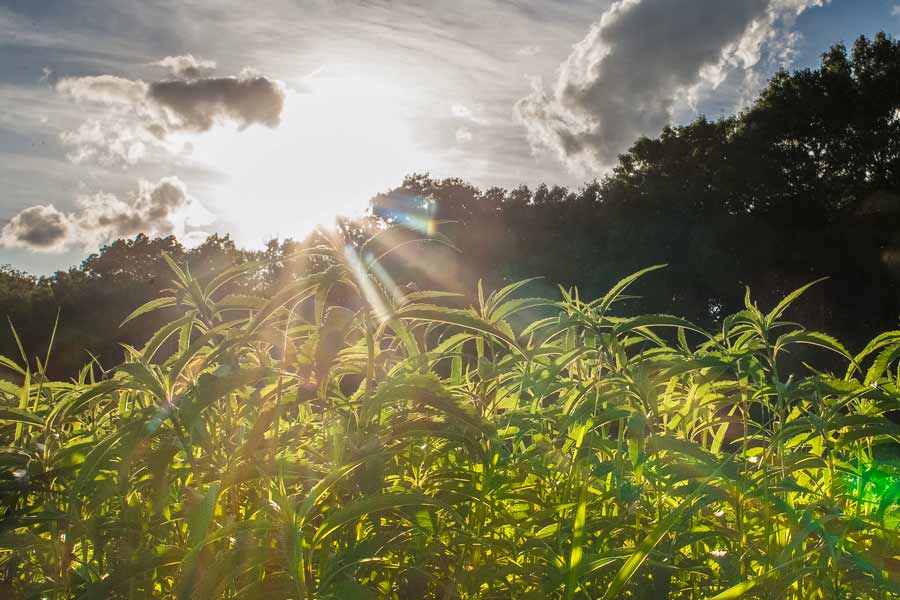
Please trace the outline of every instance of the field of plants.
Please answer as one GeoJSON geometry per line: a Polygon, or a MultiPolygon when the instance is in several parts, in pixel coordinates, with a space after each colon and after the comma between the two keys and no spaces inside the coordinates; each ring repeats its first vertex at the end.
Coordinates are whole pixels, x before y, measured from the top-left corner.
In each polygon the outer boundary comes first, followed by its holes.
{"type": "Polygon", "coordinates": [[[674,315],[630,315],[628,299],[655,267],[626,278],[600,298],[582,299],[576,290],[562,290],[560,301],[526,297],[527,281],[492,292],[478,289],[470,306],[455,295],[392,285],[382,264],[394,248],[378,234],[356,249],[341,241],[304,251],[331,266],[298,278],[267,299],[228,293],[230,284],[266,266],[253,262],[198,280],[172,260],[176,289],[134,311],[131,320],[162,308],[181,307],[181,314],[110,370],[88,364],[74,382],[48,381],[42,373],[54,356],[1,358],[10,375],[0,387],[0,598],[357,599],[900,598],[900,427],[889,417],[899,406],[900,331],[883,333],[855,354],[827,335],[789,321],[791,304],[803,301],[802,288],[774,307],[757,307],[748,290],[745,308],[708,332],[674,315]]]}

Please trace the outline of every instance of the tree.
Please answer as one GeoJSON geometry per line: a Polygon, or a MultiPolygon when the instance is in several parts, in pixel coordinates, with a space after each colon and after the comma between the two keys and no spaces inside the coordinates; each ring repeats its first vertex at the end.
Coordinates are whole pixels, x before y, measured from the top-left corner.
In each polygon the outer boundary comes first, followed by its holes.
{"type": "Polygon", "coordinates": [[[438,181],[423,175],[409,176],[399,188],[373,200],[373,212],[396,201],[428,206],[433,214],[459,223],[453,236],[463,250],[468,271],[480,273],[492,284],[528,276],[543,275],[546,281],[580,287],[587,298],[602,292],[620,276],[651,264],[668,263],[670,268],[652,281],[641,310],[662,310],[674,303],[684,315],[707,324],[742,307],[745,284],[754,288],[762,303],[771,302],[803,284],[824,275],[831,279],[805,299],[802,320],[858,343],[877,330],[895,327],[900,309],[900,180],[900,44],[881,33],[872,40],[860,37],[849,54],[840,44],[824,54],[820,68],[778,73],[751,107],[737,116],[712,121],[702,117],[685,126],[666,128],[658,138],[639,138],[609,175],[574,192],[558,188],[479,191],[457,179],[438,181]]]}

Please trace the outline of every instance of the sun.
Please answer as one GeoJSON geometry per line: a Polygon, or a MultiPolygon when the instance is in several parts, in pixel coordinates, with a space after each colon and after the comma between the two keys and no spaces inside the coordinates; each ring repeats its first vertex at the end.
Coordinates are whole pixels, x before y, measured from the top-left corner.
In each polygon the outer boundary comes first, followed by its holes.
{"type": "Polygon", "coordinates": [[[345,74],[331,77],[321,74],[310,80],[305,89],[288,91],[280,125],[275,128],[251,127],[241,131],[234,127],[222,127],[193,139],[192,160],[222,175],[214,197],[208,201],[242,244],[257,246],[274,237],[301,237],[317,225],[331,225],[337,215],[362,215],[371,196],[399,184],[406,173],[433,169],[436,162],[415,143],[407,92],[382,80],[345,74]]]}

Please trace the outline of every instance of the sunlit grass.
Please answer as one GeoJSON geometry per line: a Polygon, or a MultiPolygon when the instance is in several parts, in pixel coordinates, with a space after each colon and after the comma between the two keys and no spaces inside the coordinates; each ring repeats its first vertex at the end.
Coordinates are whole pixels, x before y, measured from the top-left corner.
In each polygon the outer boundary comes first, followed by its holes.
{"type": "Polygon", "coordinates": [[[237,267],[201,282],[173,263],[177,290],[136,310],[131,319],[161,307],[180,306],[183,314],[108,373],[88,365],[73,383],[45,380],[46,357],[37,365],[2,358],[12,376],[0,385],[0,524],[0,591],[21,598],[664,598],[898,598],[900,471],[896,440],[900,430],[885,414],[896,409],[900,332],[884,333],[855,357],[828,335],[807,331],[784,317],[799,292],[766,313],[751,301],[713,333],[670,315],[629,315],[626,292],[645,272],[625,279],[602,298],[588,301],[565,289],[561,301],[522,297],[519,284],[491,293],[478,289],[473,306],[463,310],[445,293],[410,291],[394,283],[379,258],[390,250],[390,231],[359,247],[337,237],[309,251],[329,266],[293,281],[268,298],[228,295],[228,282],[265,265],[237,267]],[[828,364],[829,374],[795,358],[828,364]]]}

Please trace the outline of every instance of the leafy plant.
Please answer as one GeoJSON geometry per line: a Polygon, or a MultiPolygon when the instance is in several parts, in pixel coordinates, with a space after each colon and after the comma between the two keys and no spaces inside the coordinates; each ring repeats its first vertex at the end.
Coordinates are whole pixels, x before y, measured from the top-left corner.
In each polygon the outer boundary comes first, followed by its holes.
{"type": "Polygon", "coordinates": [[[626,291],[653,268],[626,278],[599,300],[582,300],[577,290],[562,290],[561,301],[517,297],[524,283],[485,294],[467,309],[453,295],[396,288],[382,265],[394,239],[390,229],[360,245],[335,234],[324,245],[302,251],[328,267],[292,281],[268,298],[229,294],[227,283],[268,268],[263,260],[198,279],[170,259],[175,288],[132,312],[130,320],[164,308],[181,314],[139,347],[126,347],[124,362],[108,372],[91,363],[71,382],[48,381],[45,360],[0,358],[14,376],[0,385],[0,592],[20,598],[445,598],[775,598],[898,597],[900,467],[895,448],[900,429],[889,417],[897,406],[900,332],[883,333],[854,357],[835,339],[783,319],[805,287],[766,313],[747,296],[744,310],[723,319],[721,330],[711,333],[670,314],[628,316],[626,291]],[[806,364],[825,359],[831,373],[806,364]]]}

